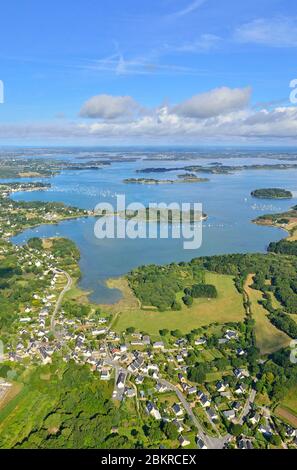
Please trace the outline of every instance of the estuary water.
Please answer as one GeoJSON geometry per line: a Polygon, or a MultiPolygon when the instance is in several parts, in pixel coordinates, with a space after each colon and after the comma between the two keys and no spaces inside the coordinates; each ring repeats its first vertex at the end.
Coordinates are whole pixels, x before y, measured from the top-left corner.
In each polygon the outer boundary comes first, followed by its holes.
{"type": "MultiPolygon", "coordinates": [[[[45,225],[24,231],[12,240],[19,245],[34,236],[44,237],[61,236],[71,238],[78,246],[81,252],[80,267],[83,274],[79,286],[91,292],[90,300],[100,303],[114,303],[122,296],[118,290],[106,288],[105,282],[108,278],[123,275],[139,265],[154,263],[161,264],[173,262],[186,261],[198,256],[231,253],[264,252],[270,241],[276,241],[284,237],[284,231],[270,227],[263,227],[252,224],[251,220],[262,214],[283,211],[297,203],[296,199],[274,201],[251,198],[250,194],[253,189],[268,187],[279,187],[291,190],[297,195],[297,170],[250,170],[238,171],[227,175],[197,174],[197,176],[208,177],[209,182],[152,185],[130,184],[123,183],[123,179],[141,177],[162,179],[173,179],[184,171],[179,170],[167,173],[135,173],[138,169],[150,167],[181,167],[193,164],[210,165],[212,161],[196,158],[191,161],[152,161],[141,159],[134,162],[115,162],[98,170],[64,171],[55,177],[42,180],[51,183],[51,188],[46,191],[15,193],[12,198],[24,201],[36,200],[49,201],[58,201],[92,210],[99,202],[108,202],[114,205],[118,194],[125,194],[127,202],[140,202],[147,206],[151,202],[181,202],[201,203],[208,217],[203,223],[201,248],[186,251],[183,247],[183,240],[171,239],[97,239],[94,234],[94,227],[96,219],[92,217],[62,222],[56,225],[45,225]]],[[[222,159],[216,154],[213,161],[228,165],[238,165],[260,163],[281,163],[277,160],[272,161],[257,155],[244,159],[240,158],[222,159]]]]}

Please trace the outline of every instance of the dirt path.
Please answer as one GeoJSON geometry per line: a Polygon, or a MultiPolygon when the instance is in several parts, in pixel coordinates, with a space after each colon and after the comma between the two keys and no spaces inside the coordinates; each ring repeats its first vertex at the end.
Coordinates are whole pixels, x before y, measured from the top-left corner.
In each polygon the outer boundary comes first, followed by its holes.
{"type": "Polygon", "coordinates": [[[244,290],[250,302],[250,308],[251,314],[256,323],[255,328],[256,343],[260,350],[260,353],[264,355],[269,354],[282,348],[288,346],[291,340],[286,334],[275,327],[270,321],[268,317],[268,313],[259,302],[263,299],[263,295],[261,291],[250,288],[252,287],[254,274],[249,274],[244,286],[244,290]]]}
{"type": "Polygon", "coordinates": [[[54,311],[51,318],[51,330],[54,334],[55,330],[55,318],[60,308],[63,299],[66,292],[70,290],[72,285],[72,279],[70,275],[65,271],[58,269],[54,271],[58,274],[62,274],[66,275],[67,283],[63,289],[60,293],[54,309],[54,311]]]}

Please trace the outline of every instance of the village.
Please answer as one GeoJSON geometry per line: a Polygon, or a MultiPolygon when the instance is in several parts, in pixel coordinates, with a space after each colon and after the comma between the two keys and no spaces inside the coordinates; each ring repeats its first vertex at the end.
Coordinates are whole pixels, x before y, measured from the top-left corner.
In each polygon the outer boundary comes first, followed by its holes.
{"type": "MultiPolygon", "coordinates": [[[[18,311],[13,311],[9,324],[2,331],[1,340],[3,347],[1,354],[1,363],[11,365],[12,370],[21,367],[30,368],[60,360],[66,363],[87,364],[94,373],[99,375],[101,381],[113,383],[112,399],[120,404],[133,401],[143,423],[150,423],[150,432],[157,431],[161,426],[172,445],[184,448],[236,448],[247,449],[272,447],[297,447],[297,431],[274,415],[269,408],[257,402],[257,377],[250,374],[248,357],[249,335],[241,324],[213,324],[193,330],[185,335],[177,330],[160,330],[158,337],[152,337],[147,333],[128,326],[124,331],[118,331],[111,315],[99,308],[89,307],[83,313],[72,310],[64,299],[78,277],[77,254],[71,242],[63,240],[41,241],[37,239],[23,246],[12,245],[7,239],[17,230],[20,213],[14,218],[14,204],[10,200],[1,214],[1,237],[0,254],[3,272],[14,275],[15,291],[19,290],[18,311]]],[[[13,376],[0,378],[0,402],[4,400],[14,383],[13,376]]],[[[52,213],[46,213],[47,221],[53,217],[52,213]]],[[[65,216],[70,216],[67,208],[65,216]]]]}
{"type": "MultiPolygon", "coordinates": [[[[45,278],[49,285],[41,293],[33,293],[32,302],[27,303],[10,337],[12,342],[5,344],[2,360],[27,365],[50,364],[55,356],[66,362],[73,361],[78,364],[88,364],[95,374],[99,374],[102,381],[114,381],[114,390],[112,396],[115,401],[135,400],[144,421],[149,420],[170,424],[168,434],[177,439],[181,447],[197,447],[203,449],[215,447],[235,447],[249,449],[265,445],[266,439],[283,434],[282,445],[293,446],[297,444],[296,430],[280,422],[266,409],[255,404],[256,391],[254,387],[256,379],[249,375],[245,349],[241,347],[243,334],[237,329],[224,327],[215,347],[211,334],[212,328],[206,329],[203,335],[191,335],[177,338],[165,332],[164,340],[154,341],[147,335],[130,328],[120,333],[112,330],[109,316],[92,311],[86,319],[68,317],[62,307],[53,321],[53,315],[58,299],[65,286],[65,272],[59,268],[53,255],[44,254],[38,259],[34,249],[17,247],[15,251],[22,266],[34,266],[44,273],[39,279],[45,278]],[[205,358],[216,355],[216,361],[225,360],[225,370],[223,374],[210,373],[208,379],[199,385],[188,379],[188,370],[196,364],[197,354],[205,358]],[[216,375],[222,378],[213,381],[216,375]]],[[[4,394],[12,384],[4,380],[0,384],[0,393],[4,394]]]]}

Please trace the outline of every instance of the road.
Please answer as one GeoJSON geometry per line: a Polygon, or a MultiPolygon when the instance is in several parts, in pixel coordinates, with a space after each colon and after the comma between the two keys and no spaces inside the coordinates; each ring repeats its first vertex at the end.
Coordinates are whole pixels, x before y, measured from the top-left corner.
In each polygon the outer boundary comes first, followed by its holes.
{"type": "MultiPolygon", "coordinates": [[[[61,305],[61,303],[65,294],[72,286],[73,281],[72,280],[71,276],[65,271],[59,268],[53,268],[53,271],[57,274],[64,274],[67,279],[67,283],[66,285],[60,293],[56,303],[54,311],[51,318],[50,328],[53,334],[55,335],[55,319],[56,315],[58,312],[61,305]]],[[[34,258],[39,261],[39,258],[34,254],[27,249],[25,248],[26,251],[34,258]]]]}
{"type": "Polygon", "coordinates": [[[194,424],[198,431],[199,436],[204,442],[208,449],[219,449],[223,448],[231,436],[227,435],[223,437],[219,437],[217,438],[207,435],[204,431],[199,421],[195,415],[190,405],[183,394],[179,388],[171,383],[164,379],[158,379],[158,382],[165,385],[169,389],[175,392],[190,418],[191,418],[194,424]]]}
{"type": "MultiPolygon", "coordinates": [[[[157,378],[155,379],[147,374],[141,374],[155,380],[164,385],[170,390],[175,392],[180,401],[183,405],[186,411],[190,418],[193,422],[197,430],[199,435],[204,442],[208,449],[219,449],[223,448],[228,441],[231,436],[227,435],[223,437],[218,437],[218,438],[207,435],[204,431],[199,421],[193,412],[193,411],[182,392],[177,386],[166,380],[161,378],[157,378]]],[[[105,360],[105,362],[113,367],[117,372],[119,368],[119,364],[112,360],[109,353],[107,347],[107,357],[105,360]]],[[[128,375],[129,371],[121,366],[121,371],[126,372],[128,375]]]]}
{"type": "MultiPolygon", "coordinates": [[[[155,379],[147,374],[141,374],[155,380],[164,385],[170,390],[176,393],[176,395],[194,424],[198,432],[199,437],[203,440],[208,449],[223,449],[227,443],[232,437],[230,434],[226,434],[225,436],[215,437],[208,435],[204,430],[198,419],[194,413],[193,410],[180,389],[175,385],[165,379],[159,378],[155,378],[155,379]]],[[[244,407],[241,414],[239,422],[241,424],[243,423],[244,419],[248,414],[254,401],[256,394],[256,390],[252,389],[247,399],[244,407]]],[[[107,352],[107,357],[105,361],[116,370],[116,378],[120,367],[119,364],[112,359],[109,353],[108,348],[106,348],[107,352]]],[[[129,374],[128,370],[122,367],[121,366],[121,371],[125,372],[129,374]]]]}
{"type": "Polygon", "coordinates": [[[73,282],[71,277],[67,272],[60,269],[55,269],[55,273],[59,274],[63,274],[65,275],[67,279],[67,283],[63,289],[60,293],[55,306],[54,311],[51,317],[51,322],[50,327],[53,334],[55,335],[55,318],[59,310],[64,296],[66,292],[70,290],[72,283],[73,282]]]}
{"type": "Polygon", "coordinates": [[[239,422],[239,424],[243,424],[243,421],[245,417],[249,412],[254,401],[256,395],[256,391],[253,389],[252,389],[247,400],[243,409],[241,415],[239,422]]]}

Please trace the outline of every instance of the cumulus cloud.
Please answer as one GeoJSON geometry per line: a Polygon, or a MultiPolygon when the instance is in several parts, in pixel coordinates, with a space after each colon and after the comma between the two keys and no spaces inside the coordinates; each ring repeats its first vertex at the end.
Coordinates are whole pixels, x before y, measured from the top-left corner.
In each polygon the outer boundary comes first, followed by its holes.
{"type": "Polygon", "coordinates": [[[296,18],[280,17],[274,17],[276,18],[262,19],[256,19],[240,26],[235,32],[235,39],[242,43],[252,43],[275,47],[297,47],[297,29],[296,18]]]}
{"type": "Polygon", "coordinates": [[[80,116],[90,118],[100,118],[110,120],[118,118],[129,117],[133,116],[136,112],[140,110],[140,105],[130,96],[114,96],[105,94],[101,94],[92,97],[84,103],[80,111],[80,116]]]}
{"type": "Polygon", "coordinates": [[[196,95],[172,108],[172,112],[178,115],[182,116],[202,119],[216,116],[236,110],[244,108],[249,103],[251,92],[251,87],[233,89],[226,87],[220,87],[207,92],[196,95]]]}
{"type": "Polygon", "coordinates": [[[61,123],[27,124],[4,125],[0,123],[0,138],[12,138],[31,139],[35,138],[51,140],[76,139],[98,142],[103,141],[109,142],[126,141],[138,143],[143,142],[157,142],[168,143],[173,142],[186,143],[198,143],[202,141],[213,142],[252,141],[263,142],[267,140],[279,141],[285,139],[296,142],[297,136],[297,109],[293,107],[281,107],[270,110],[264,109],[258,112],[248,109],[236,111],[223,115],[202,119],[180,116],[172,113],[169,107],[165,106],[156,110],[149,115],[143,115],[138,118],[127,121],[105,120],[107,121],[61,123]]]}
{"type": "Polygon", "coordinates": [[[121,142],[136,143],[190,143],[197,144],[204,141],[213,143],[222,142],[256,141],[262,143],[268,141],[279,142],[284,140],[295,143],[297,139],[297,107],[287,106],[264,107],[257,109],[246,106],[250,96],[250,88],[232,89],[224,87],[197,96],[173,108],[166,104],[145,113],[133,114],[127,119],[114,119],[120,115],[114,112],[103,119],[104,113],[100,112],[100,118],[91,121],[79,120],[72,122],[65,120],[56,120],[47,123],[7,124],[0,124],[0,139],[18,139],[30,141],[34,139],[52,141],[79,141],[113,143],[121,142]]]}

